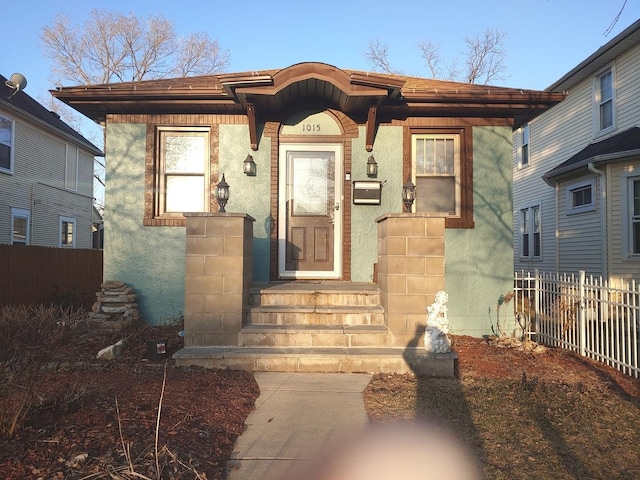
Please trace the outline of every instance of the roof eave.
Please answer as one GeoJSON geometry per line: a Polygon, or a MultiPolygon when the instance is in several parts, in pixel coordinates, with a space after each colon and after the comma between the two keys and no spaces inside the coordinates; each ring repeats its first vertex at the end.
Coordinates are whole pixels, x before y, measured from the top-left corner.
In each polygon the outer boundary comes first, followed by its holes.
{"type": "Polygon", "coordinates": [[[583,169],[588,168],[589,164],[602,164],[614,162],[626,158],[634,156],[640,156],[640,149],[632,149],[634,150],[629,150],[598,155],[593,156],[582,160],[572,165],[566,167],[560,168],[557,167],[543,175],[542,178],[548,185],[553,186],[559,180],[565,177],[569,177],[583,169]]]}

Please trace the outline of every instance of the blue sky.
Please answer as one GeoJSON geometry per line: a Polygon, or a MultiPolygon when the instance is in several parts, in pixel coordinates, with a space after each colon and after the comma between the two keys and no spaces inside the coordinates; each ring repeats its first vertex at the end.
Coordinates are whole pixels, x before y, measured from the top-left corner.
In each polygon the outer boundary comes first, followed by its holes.
{"type": "Polygon", "coordinates": [[[431,1],[397,0],[393,2],[376,2],[369,0],[329,0],[225,1],[209,0],[171,1],[113,0],[109,2],[90,0],[67,0],[63,2],[39,2],[29,1],[4,8],[2,34],[4,45],[0,52],[0,73],[7,77],[16,71],[24,74],[28,81],[27,93],[40,101],[53,86],[50,82],[50,61],[42,55],[40,32],[58,12],[68,15],[80,26],[93,8],[133,13],[140,17],[161,14],[174,21],[178,34],[206,31],[231,53],[230,71],[244,71],[285,67],[303,61],[320,61],[343,68],[371,70],[364,56],[370,40],[378,39],[389,46],[389,59],[394,67],[409,75],[429,76],[416,44],[430,39],[442,46],[442,57],[448,60],[462,57],[465,36],[474,36],[492,27],[506,33],[508,79],[499,83],[505,86],[530,89],[544,89],[640,17],[640,0],[629,0],[616,26],[607,37],[604,33],[619,11],[625,0],[514,0],[501,2],[488,0],[431,1]]]}
{"type": "MultiPolygon", "coordinates": [[[[81,26],[94,8],[133,14],[141,18],[161,14],[173,21],[178,35],[205,31],[231,53],[230,72],[280,68],[306,61],[324,62],[340,68],[370,70],[365,54],[370,41],[377,39],[388,46],[390,64],[404,74],[429,77],[430,73],[423,63],[417,43],[429,40],[441,46],[441,55],[446,62],[463,58],[464,37],[474,37],[492,27],[505,33],[507,79],[498,83],[504,86],[543,90],[640,17],[640,0],[628,0],[616,25],[608,35],[603,35],[619,12],[625,0],[517,0],[504,1],[482,0],[397,0],[388,2],[367,0],[298,0],[248,1],[192,0],[186,1],[150,0],[66,0],[62,2],[28,0],[21,3],[7,4],[2,17],[3,46],[0,50],[0,73],[8,78],[14,72],[21,72],[29,81],[25,92],[42,103],[56,85],[51,83],[50,62],[42,53],[40,36],[43,28],[59,13],[67,14],[76,26],[81,26]]],[[[100,129],[87,119],[80,132],[101,147],[100,129]]]]}

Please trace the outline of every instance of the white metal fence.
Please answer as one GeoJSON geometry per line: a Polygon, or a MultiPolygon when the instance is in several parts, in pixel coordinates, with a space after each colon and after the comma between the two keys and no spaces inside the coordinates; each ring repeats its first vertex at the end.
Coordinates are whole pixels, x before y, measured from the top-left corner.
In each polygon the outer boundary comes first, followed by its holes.
{"type": "Polygon", "coordinates": [[[526,334],[537,342],[548,346],[565,348],[604,363],[636,378],[640,377],[638,350],[640,330],[640,286],[634,281],[611,282],[598,277],[588,276],[582,271],[576,274],[536,272],[516,272],[514,278],[514,311],[526,334]]]}

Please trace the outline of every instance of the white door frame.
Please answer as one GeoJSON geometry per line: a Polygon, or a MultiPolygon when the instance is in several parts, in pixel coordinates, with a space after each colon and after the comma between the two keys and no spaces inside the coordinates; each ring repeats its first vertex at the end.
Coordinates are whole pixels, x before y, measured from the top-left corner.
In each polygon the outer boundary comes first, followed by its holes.
{"type": "Polygon", "coordinates": [[[343,190],[343,148],[341,144],[329,143],[288,143],[280,145],[278,165],[279,175],[278,202],[279,227],[278,232],[278,274],[280,278],[297,279],[338,279],[342,278],[343,234],[343,190]],[[288,185],[287,158],[287,151],[329,151],[335,154],[335,170],[334,193],[336,208],[334,219],[334,256],[333,269],[325,271],[314,271],[286,270],[287,216],[286,198],[288,185]]]}

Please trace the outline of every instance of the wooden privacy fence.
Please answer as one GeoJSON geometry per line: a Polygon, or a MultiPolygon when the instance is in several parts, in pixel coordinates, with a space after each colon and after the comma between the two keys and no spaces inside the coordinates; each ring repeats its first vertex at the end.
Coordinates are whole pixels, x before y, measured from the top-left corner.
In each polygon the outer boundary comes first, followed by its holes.
{"type": "Polygon", "coordinates": [[[640,286],[634,281],[606,281],[601,277],[587,276],[584,271],[574,274],[537,272],[516,272],[514,279],[515,314],[528,323],[530,333],[537,342],[550,346],[568,349],[611,366],[636,378],[640,377],[639,352],[640,322],[640,286]]]}
{"type": "Polygon", "coordinates": [[[0,305],[19,304],[51,304],[70,305],[90,309],[95,301],[95,293],[99,291],[102,282],[103,266],[103,252],[99,250],[77,249],[68,249],[34,246],[0,245],[0,305]]]}

